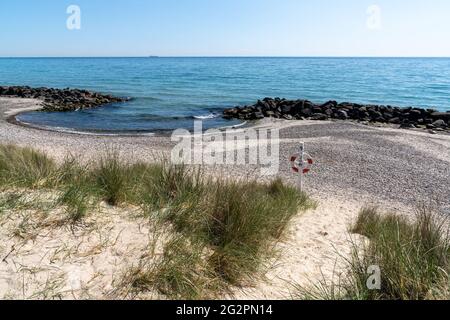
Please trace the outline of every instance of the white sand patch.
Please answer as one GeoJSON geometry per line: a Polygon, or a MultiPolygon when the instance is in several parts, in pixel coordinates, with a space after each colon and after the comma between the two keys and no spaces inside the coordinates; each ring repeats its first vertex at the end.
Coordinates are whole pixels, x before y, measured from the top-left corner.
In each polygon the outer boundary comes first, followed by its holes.
{"type": "Polygon", "coordinates": [[[291,297],[294,284],[307,287],[323,280],[338,280],[340,274],[345,271],[344,258],[348,258],[352,248],[351,240],[348,229],[361,208],[358,203],[344,202],[332,199],[325,199],[318,204],[317,209],[309,211],[297,217],[292,221],[288,230],[286,240],[276,245],[280,252],[280,256],[266,276],[268,280],[259,282],[252,288],[246,288],[235,293],[237,299],[286,299],[291,297]]]}
{"type": "MultiPolygon", "coordinates": [[[[123,298],[124,293],[119,286],[124,274],[129,268],[138,266],[142,259],[150,257],[156,258],[162,253],[158,241],[161,235],[156,232],[148,219],[136,217],[133,208],[112,208],[102,204],[84,221],[83,225],[72,227],[67,224],[59,226],[50,223],[61,216],[63,212],[53,211],[48,218],[35,217],[24,212],[14,214],[3,212],[0,227],[0,299],[106,299],[123,298]],[[48,226],[38,226],[42,221],[48,222],[48,226]],[[22,227],[22,233],[15,232],[22,227]]],[[[145,297],[152,297],[153,293],[148,293],[145,297]]]]}

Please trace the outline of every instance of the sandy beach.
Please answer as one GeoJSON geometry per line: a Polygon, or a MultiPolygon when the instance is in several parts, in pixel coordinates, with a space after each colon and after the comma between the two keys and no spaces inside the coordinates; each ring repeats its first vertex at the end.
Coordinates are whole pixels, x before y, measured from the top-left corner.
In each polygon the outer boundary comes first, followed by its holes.
{"type": "MultiPolygon", "coordinates": [[[[236,298],[263,299],[282,299],[289,296],[290,284],[296,283],[306,285],[323,277],[329,277],[340,270],[340,254],[344,255],[350,251],[348,227],[362,207],[368,204],[378,205],[384,210],[389,210],[410,215],[421,202],[430,202],[439,206],[442,212],[450,214],[450,136],[446,134],[429,134],[425,132],[370,126],[352,122],[338,121],[298,121],[267,120],[255,126],[280,128],[280,154],[281,170],[279,175],[283,180],[295,183],[297,178],[290,172],[289,157],[297,151],[300,142],[304,142],[315,163],[311,173],[306,177],[305,190],[318,204],[317,208],[295,218],[289,228],[286,238],[278,244],[281,255],[267,275],[267,279],[248,289],[240,290],[235,293],[236,298]]],[[[112,146],[132,160],[150,161],[156,153],[168,154],[174,145],[168,136],[114,136],[68,133],[34,129],[10,123],[6,120],[16,113],[39,108],[39,101],[30,99],[0,98],[0,143],[31,147],[43,151],[59,161],[69,154],[84,158],[93,158],[102,150],[112,146]]],[[[103,270],[105,279],[138,258],[139,254],[111,266],[103,253],[76,260],[79,266],[95,266],[96,270],[87,273],[93,277],[99,269],[103,270]]],[[[111,217],[113,226],[115,218],[124,228],[114,233],[120,240],[115,243],[121,248],[136,246],[136,242],[147,236],[137,229],[128,226],[124,214],[119,212],[111,217]]],[[[0,235],[6,247],[0,250],[0,296],[5,295],[8,284],[20,282],[12,266],[1,261],[15,244],[4,235],[0,235]]],[[[25,263],[31,263],[41,257],[42,271],[52,264],[46,254],[56,247],[35,245],[27,248],[27,255],[35,258],[25,260],[17,250],[7,256],[9,260],[15,257],[25,263]]],[[[238,177],[252,172],[257,168],[243,166],[221,168],[226,175],[238,177]]],[[[95,285],[92,295],[101,298],[106,298],[104,283],[95,285]]],[[[57,267],[59,271],[67,271],[74,262],[70,259],[57,267]]],[[[7,293],[16,296],[20,289],[7,293]]]]}

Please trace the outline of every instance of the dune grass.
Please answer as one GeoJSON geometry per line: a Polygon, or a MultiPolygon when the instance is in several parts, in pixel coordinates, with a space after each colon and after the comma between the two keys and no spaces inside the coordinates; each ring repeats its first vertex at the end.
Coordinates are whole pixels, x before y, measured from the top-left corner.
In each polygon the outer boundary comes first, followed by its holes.
{"type": "Polygon", "coordinates": [[[207,180],[200,183],[186,183],[187,188],[182,190],[172,206],[166,213],[166,219],[172,223],[179,232],[194,240],[201,240],[214,250],[214,254],[209,258],[209,263],[219,276],[231,284],[238,285],[244,280],[254,275],[265,260],[273,255],[272,245],[274,240],[279,239],[291,218],[301,210],[311,205],[306,196],[299,193],[293,188],[283,185],[279,180],[267,185],[254,182],[222,181],[207,180]]]}
{"type": "Polygon", "coordinates": [[[363,250],[362,254],[354,257],[352,265],[354,286],[351,295],[365,299],[418,300],[449,297],[450,245],[448,222],[426,207],[418,208],[414,221],[410,221],[401,216],[390,214],[382,216],[373,208],[368,208],[361,211],[356,224],[352,231],[366,237],[370,240],[368,245],[363,250]],[[364,275],[370,265],[379,265],[382,273],[382,281],[381,290],[368,290],[365,284],[368,277],[364,275]]]}
{"type": "Polygon", "coordinates": [[[117,152],[107,151],[98,161],[83,165],[72,159],[68,159],[61,164],[57,164],[45,155],[27,148],[0,145],[0,188],[4,190],[13,188],[46,189],[58,192],[58,204],[64,207],[69,222],[78,223],[86,217],[94,204],[103,201],[112,206],[139,206],[146,217],[167,225],[171,225],[174,233],[173,238],[164,247],[163,257],[155,264],[141,268],[133,275],[132,286],[139,290],[156,290],[170,298],[197,299],[212,297],[220,290],[224,290],[228,287],[244,285],[259,275],[268,260],[274,256],[274,244],[279,240],[292,217],[315,204],[304,194],[278,180],[271,183],[243,180],[225,180],[205,175],[201,169],[171,165],[166,160],[156,164],[140,163],[129,163],[122,160],[117,152]]]}
{"type": "Polygon", "coordinates": [[[70,186],[66,186],[63,191],[58,200],[59,203],[66,206],[66,211],[68,220],[74,223],[81,221],[86,215],[90,206],[90,201],[91,197],[87,191],[83,189],[83,185],[75,184],[70,186]]]}
{"type": "Polygon", "coordinates": [[[55,176],[57,167],[54,161],[53,161],[43,154],[35,151],[29,148],[19,148],[9,145],[5,146],[1,145],[0,148],[0,185],[6,185],[10,184],[15,186],[31,188],[44,187],[51,185],[57,177],[55,176]]]}
{"type": "Polygon", "coordinates": [[[423,206],[419,208],[413,220],[405,217],[393,214],[380,214],[377,208],[370,207],[362,210],[350,232],[364,236],[369,240],[361,244],[353,244],[353,252],[351,258],[347,261],[348,274],[337,283],[328,283],[324,281],[315,285],[311,288],[297,288],[297,298],[310,299],[343,299],[366,300],[405,300],[450,299],[450,249],[449,226],[447,219],[427,207],[423,206]],[[381,289],[369,289],[367,283],[369,276],[368,271],[371,266],[379,266],[381,273],[381,289]]]}
{"type": "Polygon", "coordinates": [[[182,245],[180,239],[166,248],[171,254],[165,255],[159,269],[170,275],[166,277],[152,270],[147,278],[159,279],[157,289],[169,288],[186,293],[176,297],[193,298],[208,297],[212,294],[211,290],[204,291],[205,283],[214,284],[208,287],[221,288],[250,284],[250,279],[256,279],[264,269],[265,263],[275,255],[274,244],[282,235],[291,218],[301,211],[311,207],[315,204],[305,195],[277,180],[269,184],[264,184],[253,181],[229,181],[205,177],[198,169],[190,170],[184,167],[163,166],[144,184],[145,194],[144,201],[148,206],[148,212],[158,213],[157,218],[163,223],[170,223],[186,244],[182,245]],[[195,282],[190,276],[195,277],[195,282]]]}
{"type": "Polygon", "coordinates": [[[208,249],[201,241],[192,241],[179,234],[175,234],[164,244],[164,253],[160,258],[148,265],[144,265],[129,271],[128,277],[133,291],[137,293],[155,290],[160,294],[170,299],[197,300],[218,298],[226,289],[224,282],[219,279],[207,263],[207,256],[210,254],[208,249]]]}

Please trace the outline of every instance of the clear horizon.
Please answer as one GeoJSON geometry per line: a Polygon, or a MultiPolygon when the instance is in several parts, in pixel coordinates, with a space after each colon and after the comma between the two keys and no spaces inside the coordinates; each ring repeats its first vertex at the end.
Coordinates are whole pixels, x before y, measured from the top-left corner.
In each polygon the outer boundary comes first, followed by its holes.
{"type": "Polygon", "coordinates": [[[0,56],[0,59],[146,59],[150,58],[169,59],[183,58],[188,59],[202,59],[200,58],[234,59],[245,58],[252,59],[277,59],[275,58],[282,59],[450,59],[450,56],[157,56],[153,57],[141,56],[0,56]]]}
{"type": "Polygon", "coordinates": [[[263,56],[265,55],[257,56],[200,56],[182,56],[184,55],[176,56],[160,56],[154,55],[156,56],[0,56],[0,59],[71,59],[90,59],[99,58],[97,59],[106,58],[116,59],[133,58],[141,58],[145,59],[152,58],[272,58],[277,59],[275,58],[298,59],[450,59],[450,56],[263,56]]]}
{"type": "Polygon", "coordinates": [[[17,0],[0,2],[0,39],[3,45],[0,49],[0,57],[12,58],[91,57],[270,57],[376,58],[381,57],[395,58],[422,57],[450,58],[450,42],[446,41],[450,27],[450,19],[446,16],[450,11],[450,3],[446,0],[435,0],[427,2],[420,0],[398,0],[394,2],[385,0],[343,0],[338,3],[333,0],[319,0],[312,2],[293,0],[220,0],[212,2],[208,0],[190,0],[182,3],[174,0],[126,1],[48,0],[35,1],[27,0],[17,0]]]}

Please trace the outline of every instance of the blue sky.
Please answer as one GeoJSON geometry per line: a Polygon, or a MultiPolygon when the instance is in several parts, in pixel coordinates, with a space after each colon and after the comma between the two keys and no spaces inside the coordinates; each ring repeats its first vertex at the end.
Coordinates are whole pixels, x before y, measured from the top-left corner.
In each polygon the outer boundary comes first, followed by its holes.
{"type": "Polygon", "coordinates": [[[0,56],[146,56],[150,55],[171,56],[450,56],[450,1],[445,0],[227,0],[6,0],[0,0],[0,56]],[[67,7],[73,4],[81,8],[81,30],[70,30],[66,29],[67,7]],[[370,5],[377,5],[381,10],[378,28],[369,27],[367,22],[370,17],[367,10],[370,5]]]}

